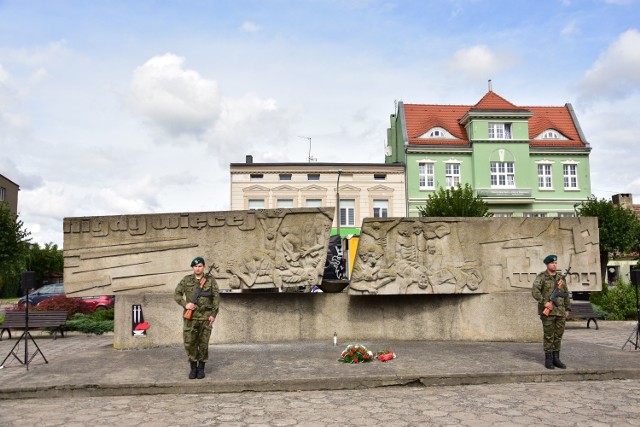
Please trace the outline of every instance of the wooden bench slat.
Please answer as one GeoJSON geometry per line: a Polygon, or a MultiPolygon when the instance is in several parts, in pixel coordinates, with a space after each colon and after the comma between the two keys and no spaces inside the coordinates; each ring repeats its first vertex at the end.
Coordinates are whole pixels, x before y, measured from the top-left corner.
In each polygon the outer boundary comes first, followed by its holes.
{"type": "MultiPolygon", "coordinates": [[[[35,311],[29,313],[29,329],[46,328],[54,328],[54,339],[56,339],[58,331],[64,337],[63,327],[67,319],[67,312],[61,311],[35,311]]],[[[11,339],[11,329],[26,329],[26,312],[20,311],[10,311],[5,313],[5,317],[4,321],[0,326],[0,342],[5,331],[11,339]]]]}
{"type": "Polygon", "coordinates": [[[587,328],[590,328],[590,323],[593,321],[595,325],[595,329],[598,330],[599,328],[597,321],[598,318],[602,319],[602,316],[597,314],[593,309],[591,303],[585,303],[573,302],[570,313],[569,314],[568,319],[585,319],[587,322],[587,328]]]}

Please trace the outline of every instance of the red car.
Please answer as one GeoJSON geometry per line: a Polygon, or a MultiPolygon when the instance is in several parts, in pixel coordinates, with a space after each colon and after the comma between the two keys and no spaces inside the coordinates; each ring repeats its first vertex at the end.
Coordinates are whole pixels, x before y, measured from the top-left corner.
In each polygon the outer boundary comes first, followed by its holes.
{"type": "Polygon", "coordinates": [[[114,307],[114,302],[115,300],[113,296],[104,295],[102,296],[82,297],[82,300],[91,306],[92,311],[99,310],[104,310],[109,309],[114,307]]]}

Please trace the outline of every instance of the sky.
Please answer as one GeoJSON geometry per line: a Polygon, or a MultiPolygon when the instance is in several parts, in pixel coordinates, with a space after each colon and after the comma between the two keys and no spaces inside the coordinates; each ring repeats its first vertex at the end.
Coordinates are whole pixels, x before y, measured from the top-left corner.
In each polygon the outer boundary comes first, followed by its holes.
{"type": "Polygon", "coordinates": [[[250,153],[256,162],[308,162],[309,154],[319,162],[384,162],[386,131],[397,102],[474,105],[485,95],[491,78],[493,91],[518,106],[560,106],[571,102],[591,149],[591,190],[595,197],[609,199],[613,194],[630,193],[640,203],[640,154],[638,148],[640,97],[640,0],[214,0],[0,0],[0,173],[20,185],[18,212],[34,243],[63,245],[63,217],[229,210],[230,200],[229,163],[242,163],[250,153]]]}

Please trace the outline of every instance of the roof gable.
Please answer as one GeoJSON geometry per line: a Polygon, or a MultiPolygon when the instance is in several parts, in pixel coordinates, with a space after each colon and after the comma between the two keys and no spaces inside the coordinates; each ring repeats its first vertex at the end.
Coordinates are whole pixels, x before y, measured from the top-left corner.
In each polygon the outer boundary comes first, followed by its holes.
{"type": "Polygon", "coordinates": [[[474,105],[403,104],[404,114],[409,145],[467,146],[470,144],[466,130],[460,120],[471,112],[480,113],[493,111],[498,112],[511,111],[520,115],[526,114],[528,122],[530,145],[540,147],[584,147],[588,145],[582,139],[568,105],[557,107],[543,107],[517,106],[490,90],[480,101],[474,105]],[[457,139],[420,138],[428,131],[435,127],[441,127],[457,139]],[[534,139],[547,129],[555,129],[568,139],[565,140],[534,139]]]}

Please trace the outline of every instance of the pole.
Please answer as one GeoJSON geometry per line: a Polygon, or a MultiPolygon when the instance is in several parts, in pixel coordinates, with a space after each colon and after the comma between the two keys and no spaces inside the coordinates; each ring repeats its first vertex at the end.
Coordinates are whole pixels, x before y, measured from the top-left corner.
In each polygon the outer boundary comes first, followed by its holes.
{"type": "Polygon", "coordinates": [[[336,200],[337,222],[337,234],[339,238],[341,238],[340,221],[341,223],[340,210],[340,203],[339,186],[340,178],[342,170],[343,169],[338,169],[338,174],[336,192],[336,200]]]}

